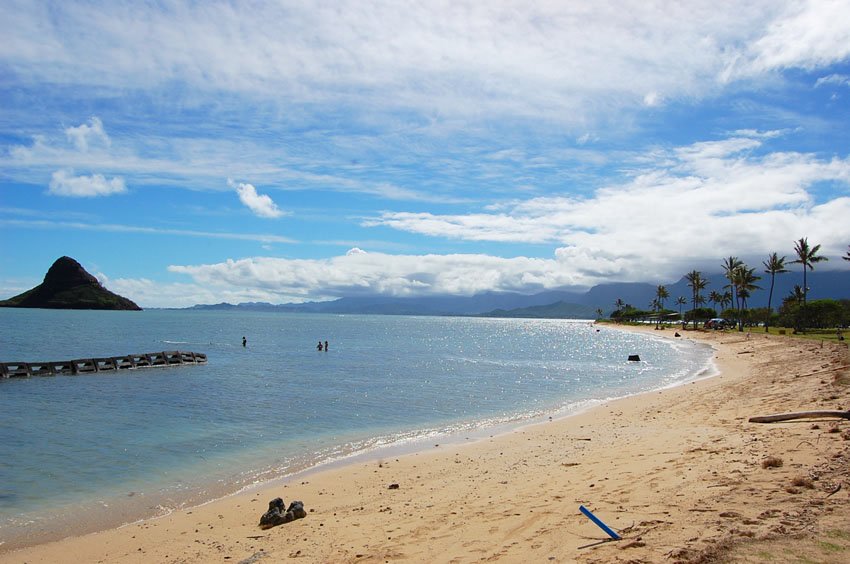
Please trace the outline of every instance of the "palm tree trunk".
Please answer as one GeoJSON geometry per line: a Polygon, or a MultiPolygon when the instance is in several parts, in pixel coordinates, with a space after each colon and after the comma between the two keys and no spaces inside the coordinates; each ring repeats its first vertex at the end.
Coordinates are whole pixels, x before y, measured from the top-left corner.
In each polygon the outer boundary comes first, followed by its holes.
{"type": "Polygon", "coordinates": [[[768,308],[767,316],[765,322],[765,333],[769,333],[769,326],[770,318],[772,314],[772,310],[771,306],[772,302],[772,294],[774,287],[775,273],[771,273],[771,284],[769,293],[768,308]]]}
{"type": "Polygon", "coordinates": [[[806,265],[804,262],[803,265],[804,275],[803,280],[804,284],[803,285],[803,301],[804,307],[807,303],[807,274],[806,269],[807,271],[806,265]]]}
{"type": "Polygon", "coordinates": [[[744,307],[743,303],[744,301],[741,297],[741,295],[736,292],[736,306],[738,306],[738,332],[743,334],[744,330],[744,307]]]}

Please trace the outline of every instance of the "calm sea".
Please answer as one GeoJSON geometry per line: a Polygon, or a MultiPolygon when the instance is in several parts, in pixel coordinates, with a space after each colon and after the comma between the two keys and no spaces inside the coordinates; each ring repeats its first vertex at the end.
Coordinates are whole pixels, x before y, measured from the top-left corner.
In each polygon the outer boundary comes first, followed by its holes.
{"type": "Polygon", "coordinates": [[[109,312],[0,309],[0,361],[53,361],[169,350],[206,352],[209,364],[72,376],[0,380],[0,544],[0,549],[106,527],[206,501],[262,481],[299,472],[324,463],[388,447],[417,448],[433,442],[479,436],[547,416],[563,415],[600,401],[684,382],[708,374],[712,350],[691,342],[630,333],[582,321],[184,311],[109,312]],[[329,341],[329,351],[317,352],[317,341],[329,341]],[[627,362],[629,354],[640,354],[641,362],[627,362]]]}

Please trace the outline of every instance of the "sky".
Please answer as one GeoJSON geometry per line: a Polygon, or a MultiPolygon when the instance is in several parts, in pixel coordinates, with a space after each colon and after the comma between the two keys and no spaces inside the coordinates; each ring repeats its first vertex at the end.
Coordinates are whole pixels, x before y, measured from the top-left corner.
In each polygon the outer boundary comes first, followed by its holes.
{"type": "Polygon", "coordinates": [[[758,268],[772,251],[793,261],[795,240],[821,245],[818,271],[850,268],[841,258],[850,246],[850,0],[636,2],[405,0],[131,2],[0,0],[0,299],[37,286],[55,259],[71,255],[108,288],[146,307],[184,307],[199,303],[300,302],[351,296],[471,295],[489,291],[532,293],[553,289],[581,290],[603,282],[673,283],[689,271],[718,272],[725,257],[737,256],[758,268]]]}

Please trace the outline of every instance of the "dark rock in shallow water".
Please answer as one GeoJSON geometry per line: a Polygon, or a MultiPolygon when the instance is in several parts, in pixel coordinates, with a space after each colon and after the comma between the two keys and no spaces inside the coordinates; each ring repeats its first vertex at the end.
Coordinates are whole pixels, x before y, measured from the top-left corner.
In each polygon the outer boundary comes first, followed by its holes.
{"type": "Polygon", "coordinates": [[[632,355],[629,355],[628,357],[628,361],[640,362],[640,356],[636,354],[632,355]]]}
{"type": "Polygon", "coordinates": [[[269,502],[269,510],[261,517],[259,525],[261,529],[267,529],[299,519],[306,517],[306,512],[301,501],[293,501],[290,505],[288,509],[284,512],[285,504],[282,498],[276,498],[269,502]]]}
{"type": "Polygon", "coordinates": [[[130,300],[113,293],[106,289],[74,259],[66,256],[57,259],[48,271],[42,283],[28,291],[6,300],[0,302],[0,307],[61,309],[126,310],[142,310],[139,306],[130,300]]]}

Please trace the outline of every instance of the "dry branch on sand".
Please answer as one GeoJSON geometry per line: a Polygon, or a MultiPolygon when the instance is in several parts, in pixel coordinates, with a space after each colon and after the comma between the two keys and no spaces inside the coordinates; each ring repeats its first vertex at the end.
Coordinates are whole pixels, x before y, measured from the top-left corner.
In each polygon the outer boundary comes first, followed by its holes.
{"type": "Polygon", "coordinates": [[[751,417],[748,421],[754,423],[768,423],[800,419],[823,418],[838,418],[850,420],[850,411],[816,410],[814,411],[795,412],[751,417]]]}

